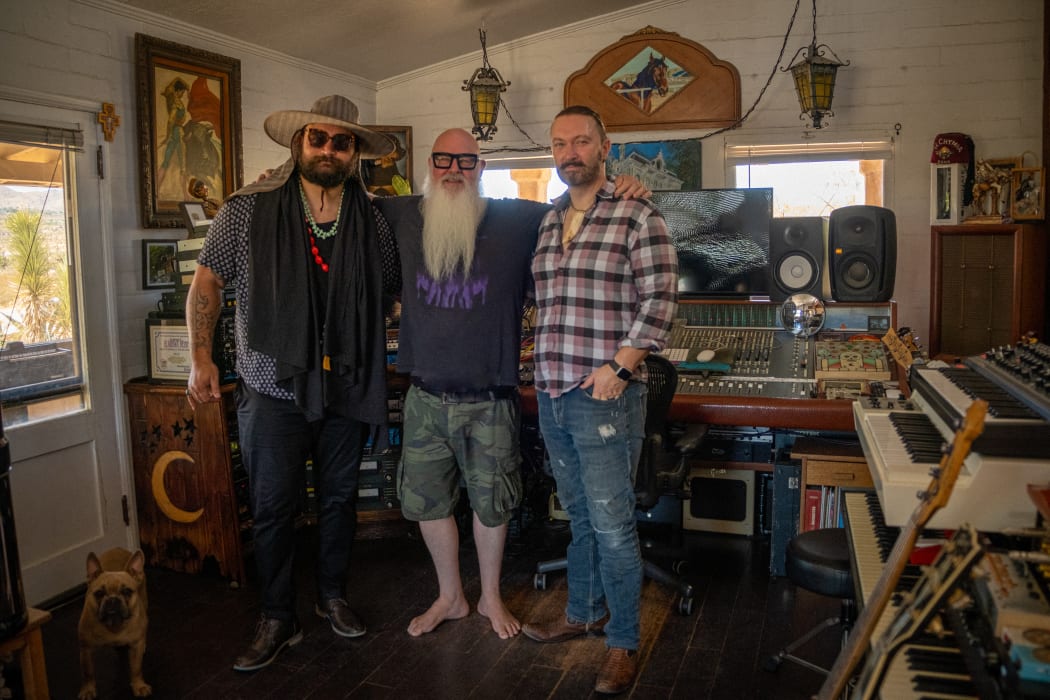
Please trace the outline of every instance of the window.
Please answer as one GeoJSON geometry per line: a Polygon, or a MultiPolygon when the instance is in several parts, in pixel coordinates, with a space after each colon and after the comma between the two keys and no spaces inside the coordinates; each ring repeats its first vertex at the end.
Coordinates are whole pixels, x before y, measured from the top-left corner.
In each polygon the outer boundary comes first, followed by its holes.
{"type": "Polygon", "coordinates": [[[82,145],[81,132],[0,121],[0,398],[5,426],[35,421],[85,408],[86,400],[83,377],[81,336],[76,309],[76,287],[72,264],[76,257],[76,224],[72,151],[82,145]]]}
{"type": "Polygon", "coordinates": [[[890,189],[894,141],[892,137],[816,143],[736,144],[727,139],[725,149],[727,183],[734,187],[772,187],[774,191],[774,217],[827,216],[834,209],[844,206],[860,204],[886,206],[886,194],[890,189]]]}
{"type": "Polygon", "coordinates": [[[549,157],[538,157],[502,159],[486,159],[486,167],[481,178],[482,193],[487,197],[498,198],[520,198],[546,203],[566,192],[567,187],[558,176],[556,169],[552,166],[553,160],[549,157]]]}

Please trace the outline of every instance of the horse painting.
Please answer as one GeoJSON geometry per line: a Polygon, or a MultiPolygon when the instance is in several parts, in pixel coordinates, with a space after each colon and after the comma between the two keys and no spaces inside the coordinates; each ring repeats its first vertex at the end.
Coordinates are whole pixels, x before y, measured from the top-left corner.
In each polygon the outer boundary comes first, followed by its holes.
{"type": "Polygon", "coordinates": [[[669,90],[668,77],[668,67],[664,57],[657,57],[650,52],[648,64],[636,75],[633,81],[629,83],[625,80],[617,80],[608,86],[641,109],[645,113],[651,113],[653,108],[652,103],[654,92],[660,96],[666,96],[669,90]]]}

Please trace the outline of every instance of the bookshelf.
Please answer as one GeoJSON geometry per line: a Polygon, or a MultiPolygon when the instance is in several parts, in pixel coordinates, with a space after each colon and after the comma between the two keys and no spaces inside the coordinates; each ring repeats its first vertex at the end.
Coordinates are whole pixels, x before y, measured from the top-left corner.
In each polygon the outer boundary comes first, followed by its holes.
{"type": "Polygon", "coordinates": [[[812,518],[813,506],[813,493],[818,494],[817,506],[823,513],[829,502],[839,503],[842,487],[857,488],[874,488],[871,476],[864,454],[859,444],[807,437],[799,437],[791,447],[791,458],[801,461],[799,491],[800,504],[799,517],[799,532],[821,527],[822,517],[812,518]]]}

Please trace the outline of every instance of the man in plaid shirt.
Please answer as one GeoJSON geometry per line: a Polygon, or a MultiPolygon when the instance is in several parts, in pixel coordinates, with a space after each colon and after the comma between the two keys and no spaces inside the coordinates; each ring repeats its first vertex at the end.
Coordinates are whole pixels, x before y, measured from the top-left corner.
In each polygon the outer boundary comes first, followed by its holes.
{"type": "Polygon", "coordinates": [[[633,684],[638,664],[642,564],[636,527],[633,479],[644,437],[646,386],[644,357],[666,345],[677,306],[677,256],[662,216],[647,201],[616,199],[604,168],[610,145],[600,116],[588,107],[570,106],[557,115],[551,127],[552,149],[559,176],[570,187],[544,219],[533,263],[537,306],[535,372],[540,425],[557,483],[559,499],[571,518],[572,541],[568,550],[568,600],[565,619],[523,626],[523,633],[539,642],[556,642],[605,629],[608,650],[594,690],[608,694],[623,692],[633,684]]]}

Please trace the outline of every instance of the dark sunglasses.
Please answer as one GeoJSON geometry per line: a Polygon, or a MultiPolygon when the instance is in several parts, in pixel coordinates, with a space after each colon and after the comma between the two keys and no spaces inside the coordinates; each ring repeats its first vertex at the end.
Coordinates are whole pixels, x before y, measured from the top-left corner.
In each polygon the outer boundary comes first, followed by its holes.
{"type": "Polygon", "coordinates": [[[339,152],[346,152],[355,142],[355,137],[351,134],[342,133],[331,135],[324,131],[317,129],[309,128],[305,130],[306,137],[310,146],[317,149],[322,149],[331,140],[333,150],[339,152]]]}
{"type": "Polygon", "coordinates": [[[460,170],[472,170],[476,168],[478,163],[479,158],[477,154],[461,153],[456,154],[441,152],[432,152],[431,159],[434,167],[440,169],[450,169],[454,158],[457,163],[460,170]]]}

